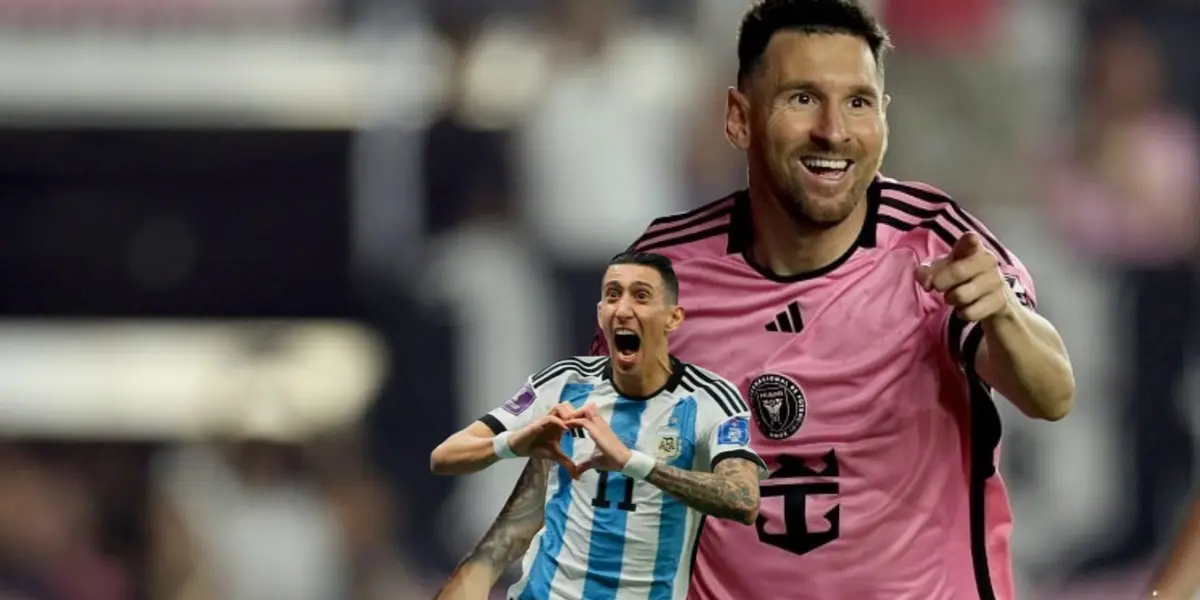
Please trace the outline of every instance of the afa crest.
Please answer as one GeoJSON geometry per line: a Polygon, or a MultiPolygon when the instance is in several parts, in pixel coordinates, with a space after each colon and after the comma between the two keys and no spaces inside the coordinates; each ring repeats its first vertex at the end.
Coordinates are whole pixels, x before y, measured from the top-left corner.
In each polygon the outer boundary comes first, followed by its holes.
{"type": "Polygon", "coordinates": [[[657,459],[665,461],[668,461],[679,457],[682,451],[682,441],[679,430],[674,428],[665,428],[659,431],[659,435],[655,453],[657,459]]]}

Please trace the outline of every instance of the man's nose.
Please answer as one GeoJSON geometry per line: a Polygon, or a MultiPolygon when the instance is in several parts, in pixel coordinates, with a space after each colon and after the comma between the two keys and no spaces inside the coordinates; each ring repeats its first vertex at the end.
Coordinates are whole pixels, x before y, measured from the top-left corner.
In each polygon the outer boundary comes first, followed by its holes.
{"type": "Polygon", "coordinates": [[[629,299],[624,298],[617,303],[616,315],[619,317],[632,317],[634,313],[632,303],[629,299]]]}
{"type": "Polygon", "coordinates": [[[832,104],[827,104],[822,107],[821,114],[812,130],[812,136],[833,146],[839,146],[849,142],[849,135],[846,127],[845,118],[840,107],[832,104]]]}

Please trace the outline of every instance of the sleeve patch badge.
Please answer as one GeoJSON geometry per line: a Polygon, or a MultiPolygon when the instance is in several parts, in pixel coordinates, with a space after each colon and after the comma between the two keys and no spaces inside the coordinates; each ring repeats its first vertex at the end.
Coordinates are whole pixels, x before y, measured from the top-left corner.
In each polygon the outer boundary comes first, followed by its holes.
{"type": "Polygon", "coordinates": [[[506,411],[515,416],[519,416],[533,405],[536,399],[536,393],[531,385],[527,383],[509,400],[501,407],[506,411]]]}
{"type": "Polygon", "coordinates": [[[1021,304],[1027,308],[1033,309],[1034,307],[1032,300],[1029,295],[1028,291],[1015,274],[1005,274],[1004,278],[1009,286],[1013,291],[1021,304]]]}
{"type": "Polygon", "coordinates": [[[723,422],[718,428],[717,435],[717,441],[718,445],[738,445],[743,446],[748,445],[750,440],[748,420],[745,416],[737,416],[723,422]]]}

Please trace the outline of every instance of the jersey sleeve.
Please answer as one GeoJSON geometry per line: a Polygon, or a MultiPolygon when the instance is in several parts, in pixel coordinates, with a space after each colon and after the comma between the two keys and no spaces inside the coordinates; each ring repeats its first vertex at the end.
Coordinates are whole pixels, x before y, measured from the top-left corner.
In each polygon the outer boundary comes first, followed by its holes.
{"type": "MultiPolygon", "coordinates": [[[[942,338],[950,357],[958,364],[970,369],[983,336],[983,331],[978,322],[968,322],[958,316],[953,309],[942,300],[940,305],[936,322],[938,335],[942,338]]],[[[996,255],[1000,270],[1005,282],[1014,293],[1021,305],[1030,310],[1037,310],[1036,291],[1032,277],[1026,267],[1012,251],[1002,245],[996,237],[985,231],[980,234],[984,241],[984,247],[996,255]]]]}
{"type": "Polygon", "coordinates": [[[505,403],[482,416],[479,420],[489,427],[494,434],[520,429],[549,411],[549,406],[545,399],[547,395],[535,385],[531,376],[522,387],[505,403]]]}
{"type": "MultiPolygon", "coordinates": [[[[958,364],[967,367],[972,367],[979,345],[983,340],[983,328],[977,323],[969,323],[960,317],[947,305],[942,308],[942,315],[938,329],[941,333],[951,358],[958,364]]],[[[1006,284],[1011,289],[1022,306],[1032,311],[1037,311],[1037,293],[1033,286],[1033,277],[1012,251],[1006,251],[1007,257],[999,256],[1000,270],[1006,284]]]]}
{"type": "Polygon", "coordinates": [[[571,357],[552,364],[541,371],[527,378],[526,382],[508,401],[484,415],[479,419],[495,433],[516,430],[547,414],[562,398],[562,394],[568,383],[587,373],[599,373],[602,362],[580,357],[571,357]]]}
{"type": "Polygon", "coordinates": [[[706,444],[710,458],[708,468],[713,471],[721,461],[731,458],[739,458],[747,460],[758,466],[760,478],[766,474],[767,468],[764,462],[751,447],[750,415],[748,411],[743,412],[717,420],[713,425],[707,436],[706,444]]]}
{"type": "Polygon", "coordinates": [[[711,378],[702,389],[710,398],[704,398],[699,411],[701,431],[698,441],[702,446],[701,456],[705,458],[706,463],[697,464],[697,468],[712,472],[721,461],[732,458],[742,458],[758,465],[760,477],[764,476],[767,469],[764,462],[751,447],[751,437],[750,412],[738,389],[731,382],[706,373],[711,378]]]}

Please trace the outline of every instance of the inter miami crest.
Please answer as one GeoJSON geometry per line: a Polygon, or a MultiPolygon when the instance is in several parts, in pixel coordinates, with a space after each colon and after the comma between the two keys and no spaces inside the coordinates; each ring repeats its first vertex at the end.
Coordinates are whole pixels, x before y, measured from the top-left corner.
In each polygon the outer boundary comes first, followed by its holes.
{"type": "Polygon", "coordinates": [[[792,436],[801,426],[806,415],[807,406],[803,392],[797,384],[782,375],[772,374],[765,374],[756,378],[749,387],[750,400],[755,406],[754,417],[762,433],[772,440],[781,440],[792,436]]]}

